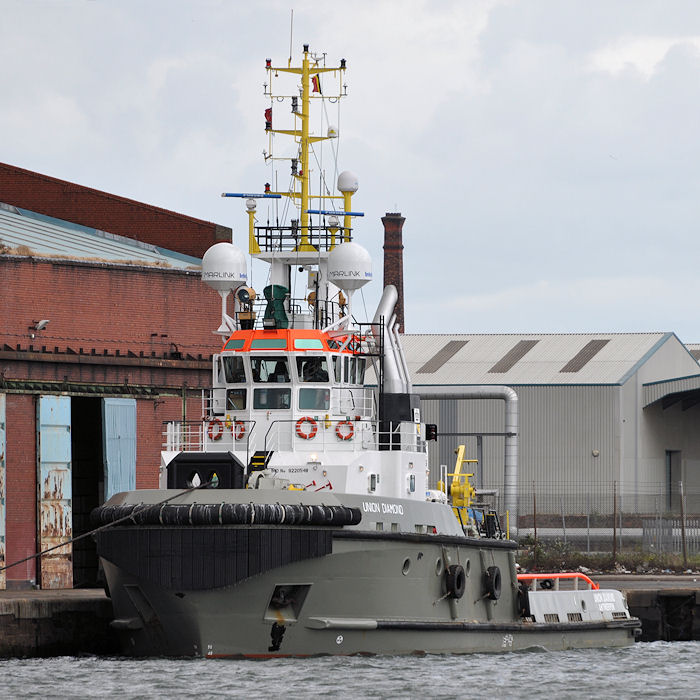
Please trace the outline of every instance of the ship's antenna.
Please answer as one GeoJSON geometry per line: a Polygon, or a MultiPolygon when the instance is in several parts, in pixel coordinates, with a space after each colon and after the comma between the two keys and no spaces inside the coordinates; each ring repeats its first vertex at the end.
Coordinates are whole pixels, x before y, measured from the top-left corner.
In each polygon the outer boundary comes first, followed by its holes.
{"type": "Polygon", "coordinates": [[[290,11],[291,15],[290,20],[290,49],[289,54],[288,67],[291,67],[292,55],[292,50],[293,28],[293,8],[291,8],[290,11]]]}

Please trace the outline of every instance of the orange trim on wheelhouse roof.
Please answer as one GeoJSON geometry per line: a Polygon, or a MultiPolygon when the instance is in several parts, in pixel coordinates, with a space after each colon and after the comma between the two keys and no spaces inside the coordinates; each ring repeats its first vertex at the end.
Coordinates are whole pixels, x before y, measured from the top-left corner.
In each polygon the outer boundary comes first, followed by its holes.
{"type": "MultiPolygon", "coordinates": [[[[348,336],[337,331],[329,333],[314,329],[272,329],[270,330],[242,330],[236,331],[231,335],[222,348],[222,352],[234,351],[247,353],[253,351],[284,351],[307,352],[321,351],[328,352],[338,352],[348,336]]],[[[351,354],[359,347],[360,337],[352,333],[353,339],[344,349],[343,353],[351,354]]]]}

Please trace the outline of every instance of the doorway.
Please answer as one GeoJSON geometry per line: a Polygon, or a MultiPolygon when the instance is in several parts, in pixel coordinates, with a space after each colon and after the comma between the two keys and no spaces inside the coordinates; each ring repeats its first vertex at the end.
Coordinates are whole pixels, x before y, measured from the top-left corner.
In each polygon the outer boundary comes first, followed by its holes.
{"type": "MultiPolygon", "coordinates": [[[[72,455],[72,499],[73,537],[91,531],[90,512],[103,502],[104,484],[102,399],[90,397],[72,397],[71,405],[72,421],[71,439],[72,455]]],[[[91,537],[87,537],[73,543],[73,588],[98,587],[98,560],[95,543],[91,537]]]]}
{"type": "Polygon", "coordinates": [[[681,450],[667,450],[665,454],[666,472],[667,509],[672,512],[677,512],[680,508],[680,500],[679,483],[682,479],[681,460],[681,450]]]}

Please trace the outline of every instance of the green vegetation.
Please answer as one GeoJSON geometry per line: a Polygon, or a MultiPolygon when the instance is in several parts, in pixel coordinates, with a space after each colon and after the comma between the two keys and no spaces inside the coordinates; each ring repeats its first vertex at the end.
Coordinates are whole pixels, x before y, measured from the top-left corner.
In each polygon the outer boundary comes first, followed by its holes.
{"type": "Polygon", "coordinates": [[[601,573],[658,573],[666,570],[680,574],[688,569],[695,571],[700,570],[700,554],[689,555],[686,567],[680,554],[642,551],[640,548],[618,551],[614,559],[612,552],[600,552],[588,553],[577,550],[571,543],[558,539],[544,542],[529,535],[520,541],[517,561],[523,570],[532,571],[574,571],[582,567],[601,573]]]}

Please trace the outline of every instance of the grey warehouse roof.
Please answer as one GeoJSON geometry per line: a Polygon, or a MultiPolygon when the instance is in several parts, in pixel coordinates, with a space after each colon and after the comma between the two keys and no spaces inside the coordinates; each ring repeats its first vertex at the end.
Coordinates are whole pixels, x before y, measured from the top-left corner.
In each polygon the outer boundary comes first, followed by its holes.
{"type": "Polygon", "coordinates": [[[691,354],[696,360],[700,361],[700,344],[695,343],[691,344],[686,343],[686,347],[691,354]]]}
{"type": "Polygon", "coordinates": [[[142,265],[176,269],[191,269],[200,265],[202,260],[118,235],[112,234],[9,206],[0,204],[0,252],[56,259],[82,260],[104,263],[142,265]]]}
{"type": "Polygon", "coordinates": [[[503,385],[544,384],[620,384],[670,338],[675,337],[673,333],[649,333],[535,334],[469,334],[447,335],[407,334],[402,336],[408,367],[414,386],[437,385],[491,384],[503,385]]]}

